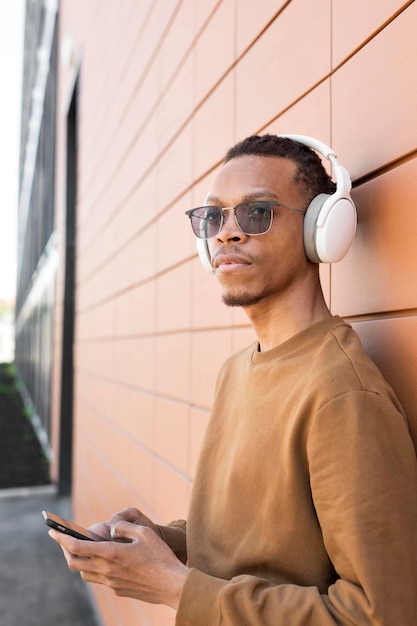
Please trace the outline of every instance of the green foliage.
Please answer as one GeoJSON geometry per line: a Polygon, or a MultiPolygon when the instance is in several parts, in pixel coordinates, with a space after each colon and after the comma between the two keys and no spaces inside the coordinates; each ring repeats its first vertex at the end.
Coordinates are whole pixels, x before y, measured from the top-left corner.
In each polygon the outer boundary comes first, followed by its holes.
{"type": "Polygon", "coordinates": [[[0,394],[15,394],[18,390],[18,381],[16,373],[16,367],[14,363],[0,363],[0,394]]]}
{"type": "Polygon", "coordinates": [[[33,413],[33,408],[26,406],[20,393],[20,380],[17,369],[14,363],[0,363],[0,489],[6,488],[46,484],[50,484],[49,463],[32,423],[33,413]]]}

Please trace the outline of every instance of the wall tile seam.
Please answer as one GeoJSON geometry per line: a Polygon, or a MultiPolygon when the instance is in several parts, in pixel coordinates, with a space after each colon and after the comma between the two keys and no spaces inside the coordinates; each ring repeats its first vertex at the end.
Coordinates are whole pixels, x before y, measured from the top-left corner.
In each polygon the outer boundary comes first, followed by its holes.
{"type": "MultiPolygon", "coordinates": [[[[322,79],[323,80],[327,80],[330,76],[332,74],[350,59],[359,50],[368,42],[380,32],[387,25],[397,16],[409,6],[412,2],[410,2],[407,6],[397,12],[397,14],[395,15],[382,26],[372,35],[368,39],[362,46],[358,48],[354,51],[340,63],[336,66],[333,71],[329,73],[330,74],[322,79]]],[[[239,61],[239,60],[243,58],[243,57],[252,46],[253,44],[256,40],[254,40],[248,48],[246,48],[244,52],[240,55],[238,59],[236,59],[235,64],[229,68],[226,73],[222,76],[213,88],[212,91],[207,94],[208,98],[212,92],[216,87],[228,74],[239,61]]],[[[170,144],[169,142],[165,147],[164,151],[160,152],[156,160],[158,161],[164,153],[168,147],[169,149],[170,144]]],[[[191,113],[191,118],[197,112],[199,107],[203,103],[200,103],[194,110],[192,114],[191,113]]],[[[177,135],[172,138],[171,143],[181,131],[183,127],[179,127],[181,128],[177,131],[177,135]]],[[[305,94],[301,95],[299,99],[301,99],[310,92],[306,92],[305,94]]],[[[297,102],[294,102],[288,106],[286,110],[287,110],[297,102]]],[[[184,122],[183,126],[184,126],[188,123],[190,118],[189,118],[184,122]]],[[[313,89],[318,86],[318,84],[314,86],[311,88],[313,89]]],[[[281,111],[280,114],[281,115],[286,111],[281,111]]],[[[146,126],[146,121],[145,119],[145,124],[142,126],[146,126]]],[[[117,206],[116,209],[116,213],[118,209],[118,207],[117,206]]],[[[273,119],[276,119],[280,116],[277,116],[277,117],[273,119]]],[[[273,19],[272,18],[271,22],[275,20],[273,19]]],[[[207,173],[204,174],[207,175],[207,173]]],[[[145,176],[146,178],[146,173],[145,176]]]]}
{"type": "Polygon", "coordinates": [[[376,179],[385,174],[400,167],[405,164],[417,158],[417,143],[416,148],[406,153],[371,171],[353,180],[352,181],[352,189],[356,189],[365,184],[371,181],[376,179]]]}
{"type": "MultiPolygon", "coordinates": [[[[388,27],[405,11],[416,1],[414,0],[408,0],[405,6],[401,7],[394,12],[391,16],[370,34],[355,48],[333,68],[332,64],[332,73],[334,73],[347,63],[361,51],[373,40],[379,35],[388,27]]],[[[332,35],[332,42],[333,40],[333,28],[331,29],[332,35]]],[[[333,58],[332,61],[333,64],[333,58]]]]}
{"type": "MultiPolygon", "coordinates": [[[[76,482],[83,484],[87,489],[81,491],[83,501],[85,502],[84,509],[92,510],[91,509],[90,503],[87,499],[87,493],[88,485],[90,485],[90,491],[94,492],[95,496],[99,499],[103,508],[112,512],[113,512],[113,508],[110,501],[104,496],[107,492],[97,488],[97,483],[92,478],[87,466],[85,462],[77,463],[77,473],[83,475],[83,479],[76,482]]],[[[78,501],[80,498],[80,492],[77,493],[78,501]]]]}
{"type": "MultiPolygon", "coordinates": [[[[118,427],[113,423],[105,420],[109,427],[152,461],[158,463],[181,479],[187,484],[192,484],[192,477],[174,465],[156,451],[140,442],[126,435],[125,431],[118,427]]],[[[100,445],[95,445],[96,441],[91,438],[84,422],[79,428],[79,437],[85,431],[85,436],[83,440],[85,445],[87,445],[113,474],[119,477],[121,483],[127,486],[132,484],[127,481],[125,476],[119,472],[105,453],[100,445]]]]}
{"type": "MultiPolygon", "coordinates": [[[[346,63],[367,45],[371,41],[376,37],[415,1],[411,0],[408,4],[397,11],[356,48],[340,62],[325,76],[315,85],[303,94],[272,120],[267,124],[262,125],[263,128],[277,119],[281,115],[323,82],[328,79],[333,75],[346,63]]],[[[239,62],[252,47],[260,37],[262,33],[260,33],[231,65],[212,87],[205,97],[196,107],[190,115],[179,128],[177,132],[171,140],[159,154],[156,160],[157,161],[162,157],[171,144],[178,136],[189,122],[205,101],[228,75],[237,66],[239,62]]],[[[141,128],[145,128],[150,118],[155,113],[151,112],[148,117],[144,122],[141,128]]],[[[276,20],[276,15],[265,27],[262,32],[265,32],[271,23],[276,20]]],[[[139,138],[140,134],[140,129],[134,137],[133,142],[135,137],[139,138]]],[[[116,166],[115,174],[119,170],[119,166],[116,166]]],[[[290,4],[288,2],[282,10],[283,10],[290,4]]]]}
{"type": "MultiPolygon", "coordinates": [[[[123,487],[128,493],[132,494],[132,502],[142,510],[143,510],[157,523],[162,523],[159,517],[151,505],[151,503],[144,499],[142,494],[134,488],[132,483],[127,480],[125,476],[117,471],[114,465],[109,464],[107,458],[103,455],[97,454],[97,450],[95,450],[90,447],[90,453],[92,452],[101,464],[105,467],[109,474],[113,476],[123,487]]],[[[104,489],[98,489],[97,484],[92,482],[90,477],[89,481],[92,486],[92,490],[99,498],[102,503],[104,508],[114,514],[114,508],[111,500],[106,497],[107,492],[104,485],[104,489]]],[[[89,476],[88,470],[80,464],[80,470],[85,476],[89,476]]]]}
{"type": "MultiPolygon", "coordinates": [[[[207,415],[211,414],[211,406],[202,405],[188,399],[184,400],[164,394],[159,394],[153,393],[148,390],[140,390],[140,395],[150,397],[156,401],[159,401],[181,407],[190,411],[190,414],[194,409],[207,415]]],[[[111,418],[100,412],[87,401],[84,400],[84,396],[81,394],[76,395],[77,406],[84,407],[99,419],[111,424],[117,424],[111,418]]],[[[121,382],[121,387],[129,387],[121,382]]],[[[137,388],[130,387],[131,390],[135,391],[137,388]]]]}
{"type": "MultiPolygon", "coordinates": [[[[137,34],[133,37],[132,42],[132,47],[133,49],[136,43],[140,38],[149,21],[157,3],[155,2],[151,2],[142,22],[139,26],[137,34]]],[[[134,56],[131,49],[126,52],[126,60],[125,69],[123,73],[119,78],[117,86],[123,81],[123,74],[126,74],[129,66],[133,62],[134,56]]],[[[92,99],[90,105],[92,110],[96,111],[97,108],[92,99]]],[[[97,131],[96,135],[100,133],[100,125],[97,120],[97,131]]],[[[107,68],[105,68],[103,72],[104,79],[107,77],[107,68]]],[[[101,104],[102,100],[99,94],[102,92],[98,92],[98,98],[101,104]]],[[[94,137],[92,134],[91,142],[94,146],[94,137]]],[[[109,102],[111,103],[113,99],[109,98],[109,102]]],[[[115,126],[118,127],[118,121],[115,126]]],[[[88,148],[88,143],[85,147],[88,148]]],[[[105,112],[109,110],[106,108],[105,112]]],[[[88,115],[88,110],[86,111],[87,115],[88,115]]],[[[97,63],[100,65],[102,63],[97,63]]]]}
{"type": "Polygon", "coordinates": [[[314,90],[318,88],[332,77],[332,72],[328,72],[328,73],[315,83],[299,96],[295,99],[288,105],[283,108],[279,113],[265,122],[259,127],[253,131],[253,134],[259,134],[263,132],[265,128],[269,127],[280,119],[284,115],[305,98],[315,91],[314,90]]]}
{"type": "MultiPolygon", "coordinates": [[[[157,213],[152,216],[153,217],[135,231],[122,243],[117,251],[113,251],[111,257],[118,255],[128,245],[141,236],[145,234],[147,230],[158,224],[161,217],[162,217],[185,196],[190,193],[196,184],[208,174],[206,173],[197,180],[191,183],[176,196],[170,200],[168,204],[157,213]]],[[[108,217],[106,221],[102,223],[96,231],[90,233],[90,237],[83,235],[83,246],[82,250],[89,250],[99,235],[108,228],[128,204],[129,198],[127,198],[127,202],[118,204],[114,210],[108,217]]],[[[109,256],[104,260],[108,263],[109,256]]],[[[82,229],[79,225],[77,232],[82,229]]],[[[210,168],[209,173],[214,169],[210,168]]],[[[132,192],[135,193],[136,189],[132,192]]],[[[94,272],[93,269],[90,273],[94,272]]]]}
{"type": "MultiPolygon", "coordinates": [[[[241,53],[238,55],[236,49],[235,52],[236,61],[239,62],[253,47],[262,37],[265,33],[272,25],[281,15],[288,7],[291,4],[292,0],[287,0],[278,10],[264,25],[261,29],[247,45],[246,47],[242,49],[241,53]]],[[[235,25],[235,34],[237,31],[237,22],[235,25]]],[[[236,19],[236,13],[235,15],[235,21],[236,19]]],[[[237,9],[237,2],[236,7],[237,9]]]]}
{"type": "MultiPolygon", "coordinates": [[[[176,397],[144,388],[137,387],[127,383],[122,379],[113,379],[99,375],[93,371],[86,370],[82,370],[81,374],[91,381],[99,381],[103,383],[110,384],[116,388],[115,391],[117,393],[117,388],[128,390],[133,392],[140,396],[150,398],[156,401],[160,401],[185,408],[193,408],[189,400],[176,397]]],[[[101,413],[86,400],[85,394],[79,392],[75,394],[75,399],[79,402],[80,406],[84,406],[90,410],[97,417],[101,418],[105,421],[109,421],[115,423],[109,417],[101,413]]],[[[76,379],[79,384],[81,381],[80,370],[76,369],[76,379]]]]}
{"type": "MultiPolygon", "coordinates": [[[[268,29],[271,25],[291,3],[291,0],[288,0],[270,20],[266,23],[262,29],[247,46],[241,52],[213,85],[200,102],[196,103],[196,106],[193,111],[183,124],[184,127],[209,98],[216,89],[238,65],[239,63],[268,29]]],[[[181,65],[178,65],[166,86],[159,94],[158,99],[153,108],[162,100],[166,92],[171,86],[174,80],[185,63],[188,57],[193,51],[195,47],[195,43],[203,31],[203,26],[196,35],[191,43],[189,48],[181,60],[181,65]]],[[[165,153],[170,144],[168,142],[157,158],[158,161],[165,153]]],[[[146,128],[147,124],[154,113],[150,113],[144,122],[142,128],[146,128]]],[[[221,2],[213,8],[212,14],[214,14],[221,2]]],[[[138,132],[132,139],[139,138],[141,129],[138,132]]],[[[177,135],[182,131],[180,127],[177,135]]],[[[206,20],[207,23],[212,16],[206,20]]]]}
{"type": "MultiPolygon", "coordinates": [[[[152,107],[151,111],[137,132],[135,136],[134,134],[130,143],[134,143],[137,138],[141,135],[141,131],[146,128],[152,115],[154,114],[153,111],[159,102],[162,101],[166,94],[172,86],[175,80],[187,61],[189,57],[194,51],[196,43],[204,30],[204,23],[198,32],[197,32],[182,56],[179,60],[175,68],[170,77],[164,86],[160,91],[158,95],[158,99],[152,107]]],[[[118,120],[115,125],[116,133],[119,126],[127,115],[132,102],[132,98],[129,104],[126,105],[118,120]]],[[[132,92],[137,94],[146,77],[146,68],[143,76],[143,80],[139,80],[134,87],[132,92]]],[[[108,142],[103,150],[103,155],[108,151],[114,140],[114,134],[109,137],[108,142]]],[[[206,23],[209,21],[221,3],[221,0],[213,9],[209,17],[207,18],[206,23]]],[[[178,6],[181,6],[182,0],[180,1],[178,6]]],[[[88,143],[85,148],[88,149],[88,143]]],[[[161,41],[163,41],[163,37],[161,37],[161,41]]]]}
{"type": "MultiPolygon", "coordinates": [[[[190,40],[190,44],[183,54],[170,77],[161,91],[159,95],[162,97],[171,86],[180,71],[196,47],[196,43],[199,39],[221,4],[221,0],[213,7],[211,12],[194,36],[194,38],[190,40]]],[[[275,20],[291,1],[289,0],[266,24],[258,34],[242,52],[236,60],[237,61],[243,57],[275,20]]],[[[144,81],[146,72],[149,68],[146,66],[143,73],[134,86],[131,93],[136,93],[144,81]]],[[[183,0],[181,0],[167,25],[167,32],[175,21],[176,14],[178,14],[183,0]]],[[[115,126],[116,128],[127,114],[129,106],[129,102],[121,114],[119,119],[115,126]]],[[[157,55],[164,43],[157,45],[153,54],[157,55]]],[[[127,53],[127,62],[129,64],[134,55],[127,53]]],[[[165,36],[161,36],[160,41],[163,42],[165,36]]],[[[112,137],[110,137],[109,146],[112,142],[112,137]]],[[[145,27],[145,20],[142,26],[145,27]]],[[[135,36],[135,41],[139,38],[135,36]]],[[[154,2],[150,7],[154,6],[154,2]]],[[[88,150],[88,143],[86,147],[88,150]]]]}
{"type": "Polygon", "coordinates": [[[178,335],[184,335],[189,334],[193,336],[201,335],[213,332],[216,333],[224,331],[237,330],[246,330],[252,327],[249,325],[232,324],[215,326],[192,326],[180,328],[174,328],[137,334],[121,335],[115,335],[91,336],[77,337],[75,345],[82,348],[97,345],[142,340],[156,339],[167,337],[172,337],[178,335]]]}
{"type": "MultiPolygon", "coordinates": [[[[108,188],[111,184],[113,179],[121,169],[140,138],[149,125],[149,121],[156,115],[159,105],[164,102],[164,97],[171,86],[170,84],[164,92],[160,93],[155,103],[141,125],[128,143],[113,170],[109,173],[109,177],[105,180],[104,185],[97,193],[95,198],[90,201],[90,205],[100,205],[100,198],[107,193],[108,188]]],[[[124,203],[145,179],[167,152],[192,119],[195,113],[196,109],[195,108],[183,122],[168,142],[164,146],[154,161],[143,173],[125,198],[120,203],[124,203]]],[[[93,212],[91,209],[87,214],[91,221],[94,217],[93,212]]],[[[100,173],[100,163],[96,158],[97,172],[100,173]]],[[[113,135],[110,139],[109,146],[114,140],[113,135]]],[[[96,177],[96,173],[92,173],[90,178],[96,177]]],[[[175,73],[174,80],[181,68],[175,73]]],[[[103,151],[104,155],[107,149],[103,151]]]]}
{"type": "MultiPolygon", "coordinates": [[[[146,229],[142,229],[133,235],[109,256],[105,258],[102,262],[98,264],[87,274],[80,278],[76,282],[76,289],[82,287],[83,289],[87,283],[101,275],[101,271],[105,271],[111,263],[117,261],[118,257],[125,252],[127,246],[144,234],[146,229]]],[[[156,280],[162,276],[181,267],[195,258],[198,255],[195,253],[180,260],[162,269],[158,270],[154,273],[119,290],[112,295],[107,297],[99,302],[103,303],[133,289],[140,287],[156,280]]],[[[150,227],[155,225],[155,219],[148,225],[150,227]]],[[[82,251],[78,251],[77,258],[82,256],[82,251]]],[[[188,226],[185,221],[185,226],[188,226]]],[[[90,307],[95,309],[95,306],[90,307]]]]}
{"type": "MultiPolygon", "coordinates": [[[[156,401],[159,401],[176,406],[180,405],[183,408],[191,411],[196,410],[207,415],[211,413],[211,406],[200,404],[192,400],[183,400],[163,394],[156,394],[143,390],[145,391],[140,395],[149,396],[156,401]]],[[[77,400],[80,407],[85,407],[98,418],[103,420],[112,424],[117,424],[111,418],[95,409],[88,401],[84,401],[82,396],[77,396],[77,400]]],[[[127,433],[129,431],[122,431],[127,433]]],[[[138,440],[134,439],[132,440],[136,441],[138,440]]]]}
{"type": "MultiPolygon", "coordinates": [[[[84,244],[84,248],[88,249],[100,233],[105,231],[127,204],[138,188],[155,168],[166,153],[172,146],[189,123],[191,123],[198,109],[197,107],[178,129],[171,139],[165,146],[164,150],[160,152],[138,180],[134,184],[128,192],[126,196],[116,205],[108,216],[106,221],[99,225],[98,229],[90,232],[89,238],[85,237],[84,244]]],[[[181,198],[188,194],[198,183],[206,177],[220,165],[223,159],[222,158],[197,177],[164,207],[145,224],[132,234],[128,240],[124,242],[120,249],[115,253],[122,251],[124,246],[143,234],[156,223],[174,205],[179,202],[181,198]]],[[[329,73],[293,101],[275,116],[260,128],[266,127],[277,119],[329,78],[329,73]]],[[[110,176],[105,185],[112,184],[113,180],[110,176]]],[[[89,214],[93,221],[94,215],[94,211],[90,209],[89,214]]]]}
{"type": "MultiPolygon", "coordinates": [[[[156,523],[162,525],[166,523],[157,513],[152,506],[151,503],[144,499],[143,495],[130,486],[123,485],[127,492],[131,494],[129,497],[129,501],[126,501],[126,506],[133,506],[141,511],[156,523]]],[[[111,500],[107,499],[106,498],[107,491],[102,489],[98,490],[96,485],[92,487],[91,492],[97,496],[101,503],[102,509],[106,512],[109,517],[115,513],[114,506],[111,500]]],[[[85,523],[96,523],[96,509],[89,506],[81,505],[83,506],[85,523]]],[[[83,469],[82,474],[84,481],[88,476],[88,472],[83,469]]],[[[80,500],[79,492],[77,492],[77,499],[80,500]]]]}
{"type": "MultiPolygon", "coordinates": [[[[250,43],[212,86],[201,101],[197,104],[190,115],[179,128],[177,132],[158,155],[156,159],[156,163],[160,160],[169,148],[172,143],[216,89],[238,65],[239,63],[255,44],[259,40],[262,35],[290,3],[288,1],[285,6],[266,24],[264,28],[250,43]]],[[[331,66],[331,71],[316,84],[289,105],[279,114],[280,116],[324,81],[330,78],[344,65],[366,46],[371,41],[376,37],[393,21],[415,1],[411,0],[405,7],[401,8],[388,19],[363,42],[334,67],[331,66]]],[[[166,88],[159,94],[158,99],[151,111],[132,139],[113,172],[113,177],[119,171],[128,155],[130,147],[135,144],[148,124],[151,117],[155,115],[154,110],[163,99],[164,95],[167,91],[178,73],[179,69],[177,68],[166,88]]],[[[193,49],[192,44],[188,53],[184,55],[182,66],[193,49]]],[[[104,193],[112,177],[109,177],[109,181],[107,181],[101,191],[104,193]]],[[[262,129],[280,117],[277,116],[267,124],[262,125],[262,129]]],[[[100,191],[96,201],[100,204],[98,200],[100,196],[100,191]]],[[[145,178],[149,170],[149,168],[145,173],[145,178]]]]}
{"type": "MultiPolygon", "coordinates": [[[[90,247],[92,242],[101,232],[105,230],[123,209],[140,186],[157,166],[189,124],[191,124],[196,114],[204,103],[235,67],[233,66],[223,74],[203,100],[196,106],[190,114],[180,125],[174,134],[140,176],[126,194],[116,205],[103,223],[98,225],[97,229],[90,232],[89,238],[85,238],[84,244],[86,248],[90,247]]],[[[138,236],[153,224],[184,196],[188,193],[202,180],[218,167],[222,162],[223,156],[188,185],[164,207],[144,226],[139,229],[134,236],[138,236]]],[[[332,76],[335,72],[330,70],[284,108],[275,116],[262,125],[255,133],[275,122],[280,117],[332,76]]],[[[108,191],[108,186],[112,184],[114,177],[120,169],[118,165],[111,175],[106,180],[102,189],[90,204],[92,206],[101,206],[100,197],[108,191]]],[[[94,224],[95,214],[94,209],[90,208],[88,214],[94,224]]],[[[156,113],[151,113],[142,127],[145,130],[148,120],[156,113]]]]}
{"type": "MultiPolygon", "coordinates": [[[[292,108],[300,102],[317,88],[328,80],[331,80],[340,69],[361,51],[363,50],[366,45],[376,37],[388,26],[407,8],[416,0],[410,0],[406,7],[397,11],[396,13],[371,35],[361,45],[356,48],[334,67],[330,64],[331,69],[327,74],[323,75],[320,79],[301,94],[284,108],[275,116],[269,120],[256,130],[253,132],[257,134],[261,132],[276,122],[282,116],[288,112],[292,108]]],[[[332,44],[329,49],[332,50],[332,44]]],[[[330,115],[330,122],[332,118],[330,115]]]]}
{"type": "MultiPolygon", "coordinates": [[[[129,437],[125,437],[124,432],[114,428],[112,429],[127,440],[132,446],[137,448],[140,452],[150,460],[155,461],[159,463],[182,478],[187,484],[191,482],[191,478],[186,474],[173,465],[154,450],[148,448],[133,440],[129,437]]],[[[90,451],[94,453],[98,459],[100,459],[105,467],[114,474],[125,487],[132,486],[131,484],[124,474],[118,469],[120,466],[113,463],[107,455],[102,450],[100,446],[95,447],[93,440],[89,439],[88,444],[90,451]]]]}
{"type": "MultiPolygon", "coordinates": [[[[210,14],[204,23],[191,41],[189,46],[184,53],[171,76],[163,88],[158,95],[158,99],[152,107],[150,112],[141,126],[131,140],[130,144],[135,143],[135,140],[141,136],[142,132],[147,126],[151,118],[154,114],[154,110],[163,99],[166,94],[172,86],[176,78],[188,60],[188,58],[193,52],[199,38],[204,31],[205,27],[215,13],[221,2],[220,0],[210,14]]],[[[116,130],[128,113],[128,106],[124,110],[115,126],[116,130]]],[[[114,134],[109,139],[107,146],[103,151],[104,154],[114,142],[114,134]]],[[[133,90],[137,94],[141,84],[143,84],[145,77],[144,79],[137,82],[133,90]]],[[[117,172],[120,166],[117,166],[115,171],[117,172]]],[[[126,160],[123,155],[121,161],[126,160]]],[[[159,40],[163,42],[163,37],[159,40]]],[[[97,168],[100,172],[100,167],[97,168]]],[[[178,3],[181,5],[182,1],[178,3]]]]}
{"type": "Polygon", "coordinates": [[[170,336],[178,334],[184,334],[190,330],[186,328],[187,329],[175,329],[162,331],[158,333],[153,331],[137,333],[138,334],[117,334],[113,329],[111,334],[96,335],[78,334],[74,345],[81,349],[95,346],[116,345],[120,343],[126,342],[147,341],[159,338],[161,335],[170,336]]]}
{"type": "MultiPolygon", "coordinates": [[[[237,66],[247,52],[252,48],[253,42],[224,72],[195,107],[187,118],[181,124],[171,138],[158,153],[154,160],[143,173],[123,199],[118,204],[108,218],[108,221],[101,225],[99,230],[92,233],[91,238],[95,237],[114,217],[121,205],[125,204],[138,187],[161,160],[178,138],[184,130],[192,121],[196,114],[213,93],[237,66]]],[[[106,192],[108,186],[112,184],[113,179],[120,169],[128,156],[128,152],[140,137],[143,131],[147,128],[149,121],[155,114],[155,109],[164,98],[159,98],[149,114],[138,131],[132,138],[132,140],[113,171],[105,182],[105,185],[96,197],[96,201],[91,201],[91,205],[100,204],[99,197],[106,192]]],[[[280,112],[280,116],[324,81],[328,79],[332,72],[329,72],[319,81],[308,89],[293,102],[280,112]]],[[[202,179],[206,176],[222,162],[222,158],[212,167],[201,175],[197,180],[178,196],[178,199],[187,192],[198,180],[202,179]]],[[[88,215],[93,219],[93,210],[89,210],[88,215]]],[[[99,163],[97,163],[97,170],[100,171],[99,163]]],[[[162,214],[168,209],[164,208],[162,214]]]]}
{"type": "Polygon", "coordinates": [[[417,318],[417,306],[416,308],[381,311],[374,311],[369,313],[346,315],[342,318],[349,323],[358,323],[365,322],[388,321],[417,318]]]}

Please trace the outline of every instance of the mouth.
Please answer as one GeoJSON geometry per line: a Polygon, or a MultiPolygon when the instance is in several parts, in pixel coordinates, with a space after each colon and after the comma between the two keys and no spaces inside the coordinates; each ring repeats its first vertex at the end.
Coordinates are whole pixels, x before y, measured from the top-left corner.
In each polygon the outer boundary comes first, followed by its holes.
{"type": "Polygon", "coordinates": [[[213,267],[217,270],[221,272],[227,272],[239,270],[248,268],[252,264],[250,260],[246,257],[241,255],[231,254],[218,254],[213,260],[213,267]]]}

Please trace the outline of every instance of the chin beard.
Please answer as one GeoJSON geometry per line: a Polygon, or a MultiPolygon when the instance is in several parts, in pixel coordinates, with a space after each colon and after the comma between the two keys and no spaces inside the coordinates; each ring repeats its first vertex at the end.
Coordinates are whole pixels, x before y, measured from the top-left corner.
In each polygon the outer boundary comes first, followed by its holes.
{"type": "Polygon", "coordinates": [[[224,293],[222,296],[222,300],[225,305],[231,307],[246,307],[257,304],[270,295],[272,295],[266,290],[258,294],[244,293],[235,294],[231,293],[224,293]]]}

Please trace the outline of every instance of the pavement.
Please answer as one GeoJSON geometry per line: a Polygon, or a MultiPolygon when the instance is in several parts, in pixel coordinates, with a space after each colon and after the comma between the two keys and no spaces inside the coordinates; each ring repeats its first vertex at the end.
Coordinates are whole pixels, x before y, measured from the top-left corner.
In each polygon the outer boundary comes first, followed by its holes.
{"type": "Polygon", "coordinates": [[[48,530],[41,519],[41,512],[44,508],[71,520],[71,499],[58,496],[53,486],[0,490],[0,626],[42,626],[46,625],[73,626],[102,626],[94,605],[88,585],[80,577],[78,573],[69,571],[60,548],[48,535],[48,530]]]}

